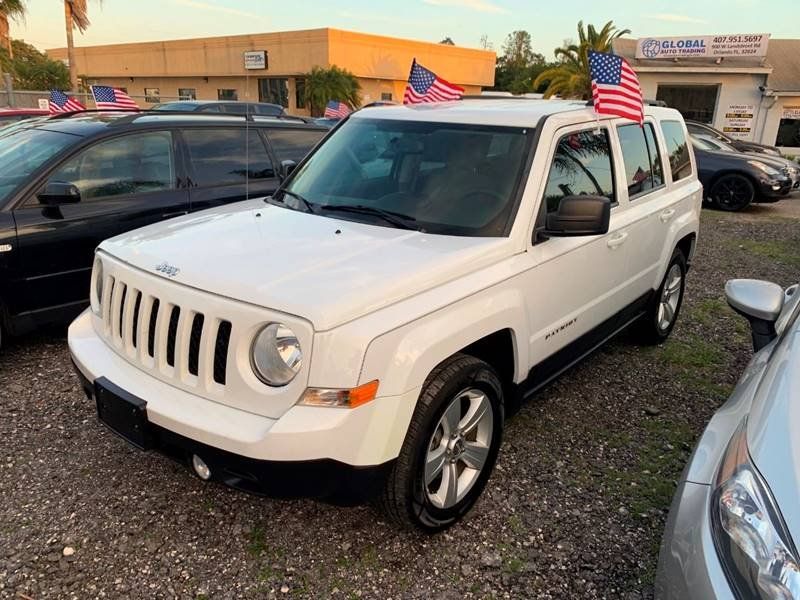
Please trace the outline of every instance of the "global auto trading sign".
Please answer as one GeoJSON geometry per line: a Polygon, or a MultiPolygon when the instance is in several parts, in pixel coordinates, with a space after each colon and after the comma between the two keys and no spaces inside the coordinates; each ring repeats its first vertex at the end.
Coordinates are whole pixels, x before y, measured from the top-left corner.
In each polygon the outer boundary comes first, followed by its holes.
{"type": "Polygon", "coordinates": [[[762,57],[766,55],[770,34],[735,34],[733,35],[700,36],[645,38],[638,39],[635,57],[639,59],[705,58],[744,57],[762,57]]]}

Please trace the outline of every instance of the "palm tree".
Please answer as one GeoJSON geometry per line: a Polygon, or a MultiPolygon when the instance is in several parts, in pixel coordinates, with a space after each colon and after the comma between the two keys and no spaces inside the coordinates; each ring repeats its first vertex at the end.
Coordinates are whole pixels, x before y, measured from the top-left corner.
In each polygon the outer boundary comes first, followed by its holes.
{"type": "Polygon", "coordinates": [[[73,34],[75,27],[82,33],[87,29],[90,24],[88,12],[87,0],[64,0],[69,69],[70,73],[70,85],[73,92],[78,92],[77,63],[75,57],[73,34]]]}
{"type": "Polygon", "coordinates": [[[310,106],[311,114],[315,116],[321,116],[328,102],[334,100],[346,103],[354,110],[361,105],[360,90],[360,85],[355,75],[345,69],[333,65],[329,68],[315,66],[311,71],[305,75],[306,86],[305,91],[306,100],[310,106]]]}
{"type": "Polygon", "coordinates": [[[9,58],[13,58],[13,50],[11,42],[10,29],[10,20],[16,20],[24,18],[27,9],[25,0],[0,0],[0,44],[8,50],[9,58]]]}
{"type": "Polygon", "coordinates": [[[557,95],[566,98],[574,98],[587,99],[591,98],[591,83],[588,54],[590,50],[601,52],[613,52],[612,44],[614,40],[624,35],[631,33],[629,29],[619,30],[613,25],[613,21],[607,22],[599,32],[591,23],[584,29],[583,21],[578,22],[578,43],[567,44],[555,50],[555,56],[560,64],[544,71],[534,80],[534,88],[546,82],[545,98],[557,95]]]}

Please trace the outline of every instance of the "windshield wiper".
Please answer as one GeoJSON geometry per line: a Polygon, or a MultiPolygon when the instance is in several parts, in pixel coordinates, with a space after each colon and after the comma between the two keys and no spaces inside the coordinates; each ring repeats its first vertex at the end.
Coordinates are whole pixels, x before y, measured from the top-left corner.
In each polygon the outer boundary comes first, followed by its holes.
{"type": "Polygon", "coordinates": [[[340,212],[348,212],[376,216],[401,229],[418,230],[413,224],[417,221],[414,217],[404,214],[378,208],[361,205],[332,205],[329,204],[320,206],[323,211],[340,212]]]}
{"type": "MultiPolygon", "coordinates": [[[[312,203],[304,197],[297,193],[285,189],[281,190],[282,196],[288,195],[300,201],[305,207],[307,212],[315,215],[317,211],[315,209],[313,203],[312,203]]],[[[285,204],[283,197],[274,199],[285,204]]]]}

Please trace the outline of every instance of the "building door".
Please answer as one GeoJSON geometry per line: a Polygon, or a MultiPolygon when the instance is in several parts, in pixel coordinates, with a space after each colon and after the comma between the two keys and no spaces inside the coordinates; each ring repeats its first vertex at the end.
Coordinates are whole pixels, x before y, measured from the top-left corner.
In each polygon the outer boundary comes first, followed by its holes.
{"type": "Polygon", "coordinates": [[[710,124],[712,123],[717,102],[719,85],[672,85],[658,84],[656,100],[662,100],[670,107],[678,110],[684,118],[710,124]]]}
{"type": "Polygon", "coordinates": [[[259,101],[275,104],[288,108],[289,106],[288,78],[282,78],[272,77],[270,78],[263,78],[259,79],[259,101]]]}

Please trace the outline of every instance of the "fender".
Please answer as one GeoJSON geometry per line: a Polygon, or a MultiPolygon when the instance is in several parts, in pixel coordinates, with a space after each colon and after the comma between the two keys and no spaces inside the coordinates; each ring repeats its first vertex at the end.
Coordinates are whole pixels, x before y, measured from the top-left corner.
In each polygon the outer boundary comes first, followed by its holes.
{"type": "MultiPolygon", "coordinates": [[[[689,235],[694,234],[698,237],[699,231],[699,225],[702,202],[702,189],[699,185],[698,188],[692,195],[690,200],[691,204],[691,210],[686,211],[679,215],[670,225],[669,231],[667,235],[667,242],[663,249],[660,263],[661,267],[658,270],[652,286],[654,290],[658,290],[666,273],[670,258],[679,241],[689,235]]],[[[687,262],[693,257],[687,256],[687,262]]]]}

